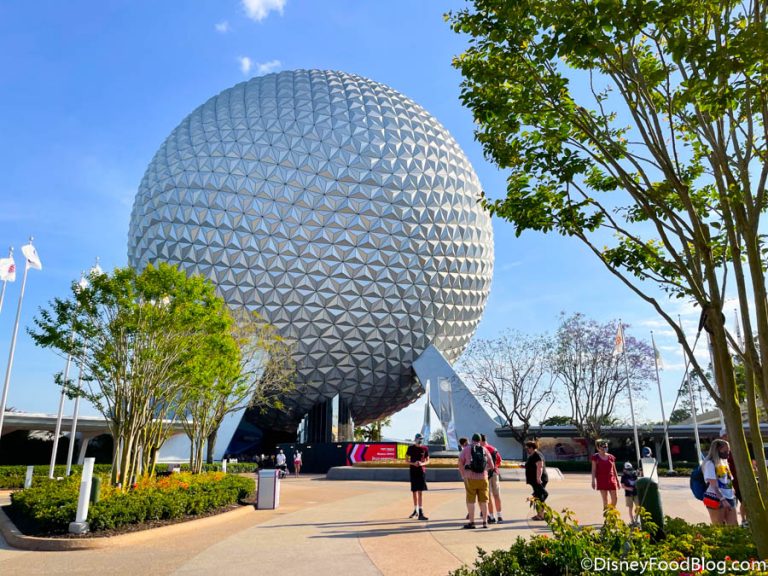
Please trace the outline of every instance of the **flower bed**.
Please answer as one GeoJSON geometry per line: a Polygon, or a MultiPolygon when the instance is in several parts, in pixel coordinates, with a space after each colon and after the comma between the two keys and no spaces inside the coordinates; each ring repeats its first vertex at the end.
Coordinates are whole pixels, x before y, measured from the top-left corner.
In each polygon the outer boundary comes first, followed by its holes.
{"type": "MultiPolygon", "coordinates": [[[[519,537],[508,550],[499,550],[489,553],[481,550],[473,567],[466,566],[452,572],[450,576],[500,576],[509,574],[553,576],[571,574],[591,574],[594,570],[612,574],[640,574],[649,575],[697,573],[696,569],[691,571],[674,569],[675,563],[702,558],[709,562],[725,564],[731,560],[748,561],[758,557],[756,548],[750,538],[749,532],[738,527],[690,524],[679,518],[665,518],[664,536],[655,540],[650,536],[656,528],[650,521],[650,516],[644,513],[644,525],[648,531],[626,525],[616,509],[607,510],[603,527],[579,526],[569,510],[560,514],[541,504],[539,509],[554,535],[535,535],[528,539],[519,537]],[[599,568],[595,562],[609,563],[636,562],[639,567],[650,558],[656,559],[654,566],[646,565],[644,570],[599,568]]],[[[732,573],[728,570],[712,573],[732,573]]]]}
{"type": "MultiPolygon", "coordinates": [[[[109,486],[107,477],[103,478],[102,500],[90,506],[88,518],[91,531],[96,532],[120,529],[129,526],[149,522],[180,519],[189,516],[201,515],[237,503],[250,495],[254,488],[254,480],[243,477],[216,472],[196,475],[182,473],[160,478],[145,478],[139,481],[133,490],[122,492],[109,486]]],[[[61,481],[43,480],[37,486],[13,493],[11,497],[11,513],[22,531],[39,535],[66,534],[69,523],[74,520],[79,488],[79,478],[71,477],[61,481]]]]}
{"type": "MultiPolygon", "coordinates": [[[[381,468],[407,468],[411,465],[405,460],[390,459],[388,460],[381,460],[358,462],[353,465],[356,467],[381,468]]],[[[449,458],[443,457],[441,458],[430,458],[428,468],[457,468],[458,464],[457,458],[449,458]]],[[[521,468],[523,465],[517,462],[502,462],[501,469],[508,469],[521,468]]]]}

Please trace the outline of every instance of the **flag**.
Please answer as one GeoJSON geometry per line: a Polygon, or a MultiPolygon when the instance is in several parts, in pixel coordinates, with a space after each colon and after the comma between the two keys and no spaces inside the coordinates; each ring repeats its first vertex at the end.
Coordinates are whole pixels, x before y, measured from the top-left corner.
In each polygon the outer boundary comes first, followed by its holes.
{"type": "Polygon", "coordinates": [[[620,322],[619,324],[615,340],[615,344],[613,354],[614,356],[618,356],[624,353],[624,340],[622,326],[620,322]]]}
{"type": "Polygon", "coordinates": [[[36,251],[35,247],[30,243],[25,245],[21,247],[22,252],[26,258],[26,264],[27,268],[33,268],[38,270],[42,270],[42,264],[36,251]]]}
{"type": "Polygon", "coordinates": [[[664,364],[660,353],[656,346],[655,347],[655,342],[653,342],[653,347],[657,368],[660,370],[664,370],[664,364]]]}
{"type": "Polygon", "coordinates": [[[0,281],[6,282],[8,281],[12,282],[15,281],[16,273],[16,267],[15,262],[12,256],[7,257],[9,258],[4,258],[0,259],[0,281]]]}

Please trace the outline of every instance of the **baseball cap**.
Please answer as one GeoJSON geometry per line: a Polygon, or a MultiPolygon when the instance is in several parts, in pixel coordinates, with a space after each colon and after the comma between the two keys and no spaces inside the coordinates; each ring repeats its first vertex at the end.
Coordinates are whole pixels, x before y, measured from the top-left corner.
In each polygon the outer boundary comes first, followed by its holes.
{"type": "Polygon", "coordinates": [[[472,435],[472,441],[475,442],[480,442],[481,440],[481,438],[479,434],[476,433],[472,435]]]}
{"type": "Polygon", "coordinates": [[[629,462],[625,462],[624,465],[624,469],[627,470],[631,470],[633,467],[631,463],[629,462]]]}
{"type": "Polygon", "coordinates": [[[414,440],[423,440],[423,435],[421,433],[417,433],[414,437],[414,440]]]}

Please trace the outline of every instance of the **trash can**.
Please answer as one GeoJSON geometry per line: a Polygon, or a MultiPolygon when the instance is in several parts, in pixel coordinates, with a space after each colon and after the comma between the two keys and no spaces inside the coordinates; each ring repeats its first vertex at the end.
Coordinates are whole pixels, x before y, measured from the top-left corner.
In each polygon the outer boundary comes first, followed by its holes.
{"type": "Polygon", "coordinates": [[[256,509],[277,509],[279,505],[280,485],[279,470],[271,469],[258,470],[258,481],[256,505],[256,509]]]}
{"type": "Polygon", "coordinates": [[[643,477],[638,479],[636,484],[640,506],[644,508],[650,513],[652,521],[657,525],[657,531],[649,532],[654,539],[661,538],[663,535],[664,519],[658,484],[649,478],[643,477]]]}

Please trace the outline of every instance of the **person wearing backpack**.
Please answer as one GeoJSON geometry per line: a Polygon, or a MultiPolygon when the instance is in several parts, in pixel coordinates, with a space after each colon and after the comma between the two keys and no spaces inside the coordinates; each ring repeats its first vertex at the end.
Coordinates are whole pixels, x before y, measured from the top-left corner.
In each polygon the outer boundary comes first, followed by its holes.
{"type": "Polygon", "coordinates": [[[481,443],[489,452],[493,466],[488,472],[489,493],[488,510],[488,524],[503,523],[500,493],[500,467],[502,460],[501,456],[497,449],[488,443],[485,434],[481,434],[481,443]]]}
{"type": "Polygon", "coordinates": [[[721,439],[714,439],[711,444],[708,454],[701,466],[704,479],[708,485],[703,498],[703,502],[710,516],[711,524],[716,525],[724,524],[737,525],[736,504],[735,493],[733,485],[733,478],[727,461],[730,450],[729,443],[721,439]]]}
{"type": "Polygon", "coordinates": [[[491,456],[487,449],[481,445],[481,436],[475,432],[472,437],[471,443],[461,451],[458,461],[459,471],[465,482],[466,501],[469,520],[462,528],[467,529],[472,529],[476,527],[474,521],[475,501],[479,502],[482,520],[482,527],[487,529],[488,476],[488,472],[493,466],[491,456]]]}

